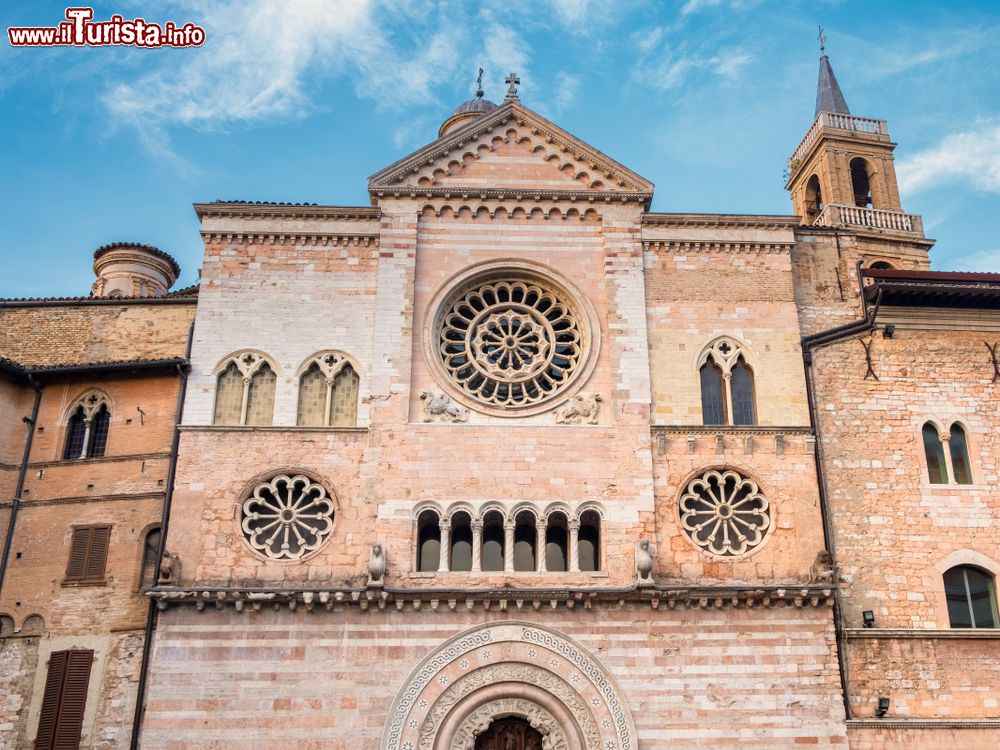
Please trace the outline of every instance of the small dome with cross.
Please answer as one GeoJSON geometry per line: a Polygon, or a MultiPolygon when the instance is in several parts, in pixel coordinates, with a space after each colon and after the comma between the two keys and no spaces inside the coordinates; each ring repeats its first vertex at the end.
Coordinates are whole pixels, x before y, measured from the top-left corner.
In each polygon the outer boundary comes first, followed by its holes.
{"type": "Polygon", "coordinates": [[[480,67],[477,82],[477,89],[475,97],[459,105],[440,127],[438,137],[442,137],[447,133],[452,131],[483,115],[487,114],[497,109],[498,105],[491,101],[484,98],[484,92],[482,86],[482,77],[483,71],[480,67]]]}

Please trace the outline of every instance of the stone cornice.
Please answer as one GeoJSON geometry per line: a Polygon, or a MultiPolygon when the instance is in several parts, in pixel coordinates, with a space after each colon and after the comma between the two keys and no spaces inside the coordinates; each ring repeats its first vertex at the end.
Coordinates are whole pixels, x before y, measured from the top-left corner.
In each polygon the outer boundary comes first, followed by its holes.
{"type": "Polygon", "coordinates": [[[595,587],[483,588],[438,588],[350,587],[325,589],[177,586],[158,586],[147,592],[161,610],[173,605],[194,605],[199,611],[208,606],[220,609],[232,606],[239,611],[270,606],[294,610],[301,606],[307,610],[382,609],[442,610],[475,609],[506,611],[562,607],[566,609],[582,608],[623,609],[629,604],[654,609],[742,609],[781,607],[804,608],[833,606],[833,587],[805,586],[788,587],[710,586],[595,587]]]}
{"type": "Polygon", "coordinates": [[[848,729],[901,729],[905,730],[918,729],[1000,729],[1000,719],[993,718],[971,719],[950,718],[943,719],[899,718],[890,719],[886,718],[872,718],[870,719],[850,719],[846,721],[848,729]]]}
{"type": "Polygon", "coordinates": [[[876,639],[899,640],[1000,640],[1000,628],[953,628],[942,629],[890,628],[846,628],[844,632],[848,640],[863,640],[876,639]]]}
{"type": "MultiPolygon", "coordinates": [[[[158,500],[162,501],[165,495],[163,491],[152,493],[117,494],[107,494],[91,496],[80,496],[38,500],[31,498],[21,498],[20,505],[22,512],[32,507],[110,502],[158,500]]],[[[0,501],[0,507],[11,507],[12,501],[0,501]]]]}
{"type": "Polygon", "coordinates": [[[775,243],[748,241],[742,242],[699,240],[648,239],[643,239],[642,243],[645,250],[689,253],[694,252],[723,252],[730,253],[739,252],[776,253],[787,254],[792,251],[795,243],[775,243]]]}
{"type": "Polygon", "coordinates": [[[279,432],[302,433],[334,433],[363,434],[368,432],[369,428],[364,426],[346,427],[286,426],[278,425],[178,425],[177,430],[184,432],[279,432]]]}
{"type": "Polygon", "coordinates": [[[770,426],[754,425],[744,426],[722,425],[650,425],[651,433],[686,434],[756,435],[797,434],[808,435],[813,435],[813,429],[808,426],[770,426]]]}
{"type": "Polygon", "coordinates": [[[728,227],[786,229],[799,227],[801,221],[798,216],[778,215],[707,214],[677,213],[645,213],[642,217],[643,226],[728,227]]]}
{"type": "MultiPolygon", "coordinates": [[[[98,458],[70,459],[58,459],[49,461],[29,462],[28,469],[39,469],[57,467],[66,468],[89,465],[114,463],[132,461],[168,460],[171,455],[167,452],[159,453],[135,454],[115,456],[106,456],[98,458]]],[[[20,464],[14,464],[9,468],[17,468],[20,464]]]]}
{"type": "Polygon", "coordinates": [[[650,194],[639,192],[623,192],[592,190],[570,190],[507,188],[434,187],[416,186],[387,186],[370,189],[373,199],[388,197],[398,197],[418,199],[478,200],[509,200],[515,203],[533,204],[544,200],[575,203],[622,203],[637,202],[644,203],[650,200],[650,194]]]}
{"type": "Polygon", "coordinates": [[[216,202],[218,203],[194,204],[195,211],[199,218],[218,216],[262,217],[275,217],[324,220],[335,219],[369,220],[378,221],[382,213],[377,207],[357,206],[333,206],[230,202],[216,202]]]}
{"type": "Polygon", "coordinates": [[[236,232],[204,231],[200,232],[205,243],[237,242],[300,245],[343,246],[379,246],[379,232],[363,233],[323,232],[303,232],[270,230],[264,231],[236,232]]]}

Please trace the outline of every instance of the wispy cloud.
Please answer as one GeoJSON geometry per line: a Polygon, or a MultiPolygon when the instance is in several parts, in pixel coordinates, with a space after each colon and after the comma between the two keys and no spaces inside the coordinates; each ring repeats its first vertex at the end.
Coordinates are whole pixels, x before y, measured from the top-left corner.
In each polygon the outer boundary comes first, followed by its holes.
{"type": "Polygon", "coordinates": [[[752,54],[739,47],[729,47],[724,51],[719,51],[720,41],[715,39],[693,41],[676,31],[661,26],[635,33],[631,39],[640,54],[631,74],[634,80],[660,90],[668,90],[677,88],[684,84],[690,76],[699,72],[711,74],[730,79],[737,77],[744,67],[754,59],[752,54]]]}
{"type": "Polygon", "coordinates": [[[1000,248],[957,256],[951,259],[948,264],[950,270],[974,272],[985,272],[996,273],[1000,272],[1000,248]]]}
{"type": "Polygon", "coordinates": [[[957,182],[969,184],[981,191],[1000,193],[1000,120],[986,120],[977,124],[973,129],[945,136],[937,145],[900,160],[897,166],[898,180],[903,191],[913,193],[957,182]]]}

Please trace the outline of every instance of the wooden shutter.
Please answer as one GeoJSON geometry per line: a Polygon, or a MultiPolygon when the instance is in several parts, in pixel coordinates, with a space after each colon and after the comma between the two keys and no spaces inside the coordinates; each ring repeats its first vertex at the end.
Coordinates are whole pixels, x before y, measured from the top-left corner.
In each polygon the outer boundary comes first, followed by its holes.
{"type": "Polygon", "coordinates": [[[88,553],[90,545],[90,527],[79,527],[72,530],[71,546],[66,575],[66,581],[83,580],[86,572],[88,553]]]}
{"type": "Polygon", "coordinates": [[[89,580],[99,580],[104,579],[111,530],[110,526],[91,527],[91,539],[86,567],[85,577],[89,580]]]}
{"type": "Polygon", "coordinates": [[[47,677],[44,690],[44,694],[35,746],[36,750],[51,750],[58,716],[59,703],[65,676],[65,670],[68,659],[68,651],[52,652],[50,657],[47,677]]]}
{"type": "Polygon", "coordinates": [[[111,528],[110,526],[75,527],[72,533],[71,546],[66,575],[66,581],[98,581],[103,580],[105,573],[111,528]]]}
{"type": "Polygon", "coordinates": [[[80,743],[88,687],[94,652],[89,650],[74,650],[66,652],[68,656],[62,693],[54,736],[52,750],[78,750],[80,743]]]}

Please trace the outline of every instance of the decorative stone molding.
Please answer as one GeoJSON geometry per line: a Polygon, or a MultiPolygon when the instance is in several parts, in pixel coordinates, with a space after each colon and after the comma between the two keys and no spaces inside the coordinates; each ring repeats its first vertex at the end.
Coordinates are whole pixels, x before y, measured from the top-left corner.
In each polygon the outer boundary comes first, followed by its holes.
{"type": "Polygon", "coordinates": [[[769,502],[754,481],[732,470],[718,470],[712,469],[690,481],[680,499],[680,522],[688,537],[695,545],[711,554],[726,557],[739,556],[751,551],[762,543],[771,525],[769,502]]]}
{"type": "Polygon", "coordinates": [[[329,247],[379,247],[379,234],[359,233],[336,233],[302,232],[271,230],[270,231],[234,232],[202,231],[201,236],[206,243],[224,243],[235,242],[251,244],[306,245],[329,247]]]}
{"type": "Polygon", "coordinates": [[[559,424],[589,424],[594,425],[598,424],[598,417],[602,396],[597,393],[584,394],[580,393],[575,396],[566,404],[555,412],[555,421],[559,424]]]}
{"type": "Polygon", "coordinates": [[[441,391],[424,391],[420,394],[420,398],[423,403],[423,422],[447,422],[454,423],[467,422],[469,415],[469,410],[452,402],[450,397],[441,391]]]}
{"type": "Polygon", "coordinates": [[[500,699],[483,705],[466,719],[455,734],[451,744],[451,750],[469,750],[475,746],[476,739],[497,717],[518,716],[525,718],[533,728],[543,736],[543,750],[568,750],[566,737],[551,714],[539,705],[522,699],[500,699]]]}

